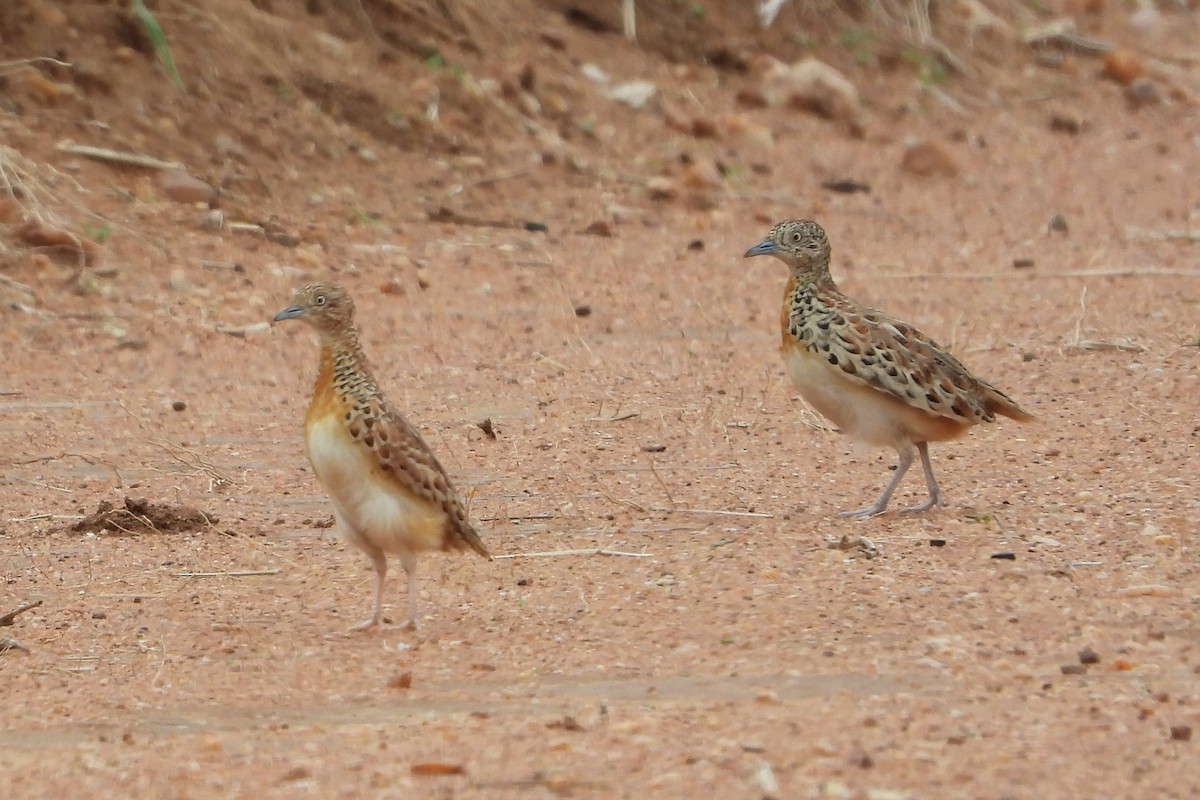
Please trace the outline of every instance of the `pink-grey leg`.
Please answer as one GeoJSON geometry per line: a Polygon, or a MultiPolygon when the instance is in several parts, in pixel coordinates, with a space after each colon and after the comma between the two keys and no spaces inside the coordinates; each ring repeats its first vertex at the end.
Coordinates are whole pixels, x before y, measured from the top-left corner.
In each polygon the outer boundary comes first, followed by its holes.
{"type": "Polygon", "coordinates": [[[899,459],[899,464],[893,476],[875,501],[868,506],[852,511],[842,512],[841,516],[856,517],[870,517],[880,514],[885,510],[892,495],[901,482],[914,461],[913,448],[909,446],[898,449],[899,459]]]}
{"type": "Polygon", "coordinates": [[[417,583],[417,559],[414,553],[401,553],[400,559],[407,576],[407,597],[409,617],[405,626],[407,630],[414,631],[418,629],[419,604],[419,597],[417,583]]]}
{"type": "Polygon", "coordinates": [[[382,622],[382,600],[387,571],[386,555],[380,550],[371,550],[366,553],[371,560],[376,574],[374,598],[372,604],[371,615],[361,623],[350,628],[349,632],[362,632],[380,626],[382,622]]]}
{"type": "Polygon", "coordinates": [[[925,502],[904,511],[903,513],[920,513],[943,505],[943,500],[939,486],[934,474],[926,442],[917,442],[916,446],[920,455],[929,493],[929,497],[925,502]]]}

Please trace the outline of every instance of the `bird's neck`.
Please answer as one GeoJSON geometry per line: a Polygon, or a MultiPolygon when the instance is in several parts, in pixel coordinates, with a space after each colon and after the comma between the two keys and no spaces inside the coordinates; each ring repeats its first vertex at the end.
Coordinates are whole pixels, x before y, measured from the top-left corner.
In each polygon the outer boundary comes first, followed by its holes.
{"type": "Polygon", "coordinates": [[[336,398],[355,404],[367,403],[378,396],[378,390],[368,361],[354,330],[334,334],[321,332],[319,366],[313,398],[313,407],[327,403],[336,398]]]}
{"type": "Polygon", "coordinates": [[[792,266],[791,271],[789,285],[799,290],[820,292],[837,291],[837,287],[830,273],[827,263],[803,267],[792,266]]]}
{"type": "Polygon", "coordinates": [[[841,295],[828,271],[817,272],[793,270],[786,287],[780,320],[785,347],[790,344],[794,345],[796,339],[806,339],[816,335],[816,331],[840,303],[841,295]],[[809,334],[802,334],[807,329],[809,334]]]}

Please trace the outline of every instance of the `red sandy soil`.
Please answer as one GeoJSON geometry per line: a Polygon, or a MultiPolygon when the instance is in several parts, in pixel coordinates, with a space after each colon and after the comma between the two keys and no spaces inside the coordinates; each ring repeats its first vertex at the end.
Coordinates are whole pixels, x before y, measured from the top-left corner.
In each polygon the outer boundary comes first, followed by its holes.
{"type": "MultiPolygon", "coordinates": [[[[1018,39],[969,38],[952,8],[934,20],[969,76],[897,40],[903,25],[795,2],[763,33],[748,2],[639,3],[638,43],[620,36],[618,2],[153,2],[187,91],[174,88],[125,4],[9,0],[0,11],[0,154],[21,203],[5,203],[0,249],[0,614],[39,600],[0,633],[27,649],[0,652],[0,797],[908,798],[1193,798],[1200,795],[1200,587],[1197,582],[1200,440],[1200,72],[1196,10],[1165,3],[1157,35],[1115,2],[995,9],[1021,29],[1070,13],[1082,34],[1126,47],[1158,101],[1141,104],[1087,52],[1041,58],[1018,39]],[[923,328],[1040,417],[1028,426],[1004,420],[932,451],[949,505],[936,513],[851,520],[836,513],[868,502],[887,479],[895,454],[854,449],[801,404],[777,356],[782,264],[740,257],[779,218],[811,215],[828,229],[843,290],[923,328]],[[422,431],[461,486],[496,561],[436,555],[421,562],[422,630],[342,636],[368,609],[372,576],[366,561],[329,529],[330,507],[305,462],[299,430],[315,365],[315,337],[302,325],[264,326],[300,284],[326,278],[346,283],[357,299],[362,340],[390,397],[422,431]],[[799,109],[754,107],[764,52],[789,62],[811,54],[844,71],[863,95],[860,130],[799,109]],[[98,160],[62,148],[72,142],[172,160],[222,192],[213,202],[173,202],[159,171],[98,160]],[[585,63],[658,88],[647,109],[627,108],[582,74],[585,63]],[[948,166],[927,176],[901,167],[911,142],[926,142],[948,166]],[[58,249],[19,232],[24,218],[66,237],[58,249]],[[108,529],[73,529],[108,502],[108,529]],[[869,183],[869,194],[822,189],[839,178],[869,183]],[[125,498],[154,525],[128,526],[125,498]],[[74,65],[15,63],[46,55],[74,65]]],[[[898,508],[924,497],[915,473],[896,496],[898,508]]],[[[389,617],[402,620],[403,580],[388,590],[389,617]]]]}

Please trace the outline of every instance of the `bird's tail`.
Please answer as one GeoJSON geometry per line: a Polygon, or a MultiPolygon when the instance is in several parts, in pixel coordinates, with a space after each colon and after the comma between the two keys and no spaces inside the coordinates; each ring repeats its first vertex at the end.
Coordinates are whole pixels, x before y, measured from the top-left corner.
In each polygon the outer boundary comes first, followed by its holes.
{"type": "Polygon", "coordinates": [[[470,549],[490,561],[492,556],[476,531],[466,520],[455,520],[454,529],[454,536],[450,538],[457,549],[470,549]]]}
{"type": "Polygon", "coordinates": [[[985,382],[984,386],[988,407],[992,412],[1020,422],[1027,422],[1036,420],[1035,416],[1026,411],[1022,407],[1000,390],[985,382]]]}

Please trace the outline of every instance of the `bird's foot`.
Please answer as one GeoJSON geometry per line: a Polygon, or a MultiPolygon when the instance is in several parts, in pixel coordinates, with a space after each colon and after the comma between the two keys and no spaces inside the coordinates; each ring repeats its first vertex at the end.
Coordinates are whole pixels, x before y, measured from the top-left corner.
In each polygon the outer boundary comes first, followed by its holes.
{"type": "Polygon", "coordinates": [[[901,514],[907,515],[920,514],[935,508],[940,508],[944,505],[940,496],[931,497],[924,502],[915,506],[903,510],[901,514]]]}
{"type": "Polygon", "coordinates": [[[840,512],[839,516],[857,518],[867,518],[876,516],[882,513],[886,509],[886,505],[877,502],[868,506],[855,510],[840,512]]]}
{"type": "Polygon", "coordinates": [[[374,629],[380,628],[382,621],[380,616],[373,616],[358,624],[353,626],[347,630],[347,634],[354,634],[363,632],[374,629]]]}

